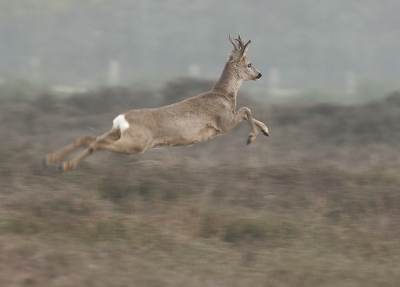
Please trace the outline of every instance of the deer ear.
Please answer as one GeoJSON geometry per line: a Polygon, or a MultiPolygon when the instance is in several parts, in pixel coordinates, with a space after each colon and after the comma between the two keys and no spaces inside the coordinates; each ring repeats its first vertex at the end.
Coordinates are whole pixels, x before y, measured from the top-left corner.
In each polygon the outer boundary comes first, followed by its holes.
{"type": "Polygon", "coordinates": [[[250,45],[251,41],[250,39],[243,47],[242,46],[240,58],[244,58],[242,57],[246,56],[246,53],[250,45]]]}

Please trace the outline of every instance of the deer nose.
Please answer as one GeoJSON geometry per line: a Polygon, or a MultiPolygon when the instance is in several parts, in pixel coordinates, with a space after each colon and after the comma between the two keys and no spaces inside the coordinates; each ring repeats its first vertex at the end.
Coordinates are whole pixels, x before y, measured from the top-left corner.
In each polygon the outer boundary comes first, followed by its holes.
{"type": "Polygon", "coordinates": [[[262,76],[262,74],[260,73],[255,77],[258,79],[260,79],[262,76]]]}

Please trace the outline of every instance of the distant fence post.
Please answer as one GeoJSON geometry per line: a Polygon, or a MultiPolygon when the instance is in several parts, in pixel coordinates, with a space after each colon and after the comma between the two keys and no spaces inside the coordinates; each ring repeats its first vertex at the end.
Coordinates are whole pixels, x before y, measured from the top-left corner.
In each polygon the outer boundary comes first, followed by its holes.
{"type": "Polygon", "coordinates": [[[356,74],[352,71],[350,71],[346,73],[345,78],[345,93],[348,95],[355,95],[357,92],[357,79],[356,74]]]}
{"type": "Polygon", "coordinates": [[[31,76],[31,80],[34,82],[39,82],[40,80],[41,61],[42,60],[38,57],[31,57],[30,62],[31,76]]]}
{"type": "Polygon", "coordinates": [[[279,69],[277,68],[271,68],[268,73],[268,88],[271,93],[278,90],[280,85],[280,76],[279,69]]]}
{"type": "Polygon", "coordinates": [[[120,82],[120,65],[119,61],[115,60],[111,60],[109,63],[108,72],[108,85],[111,86],[115,86],[119,84],[120,82]]]}
{"type": "Polygon", "coordinates": [[[200,65],[196,64],[191,64],[189,67],[189,75],[192,77],[199,77],[201,72],[201,68],[200,65]]]}

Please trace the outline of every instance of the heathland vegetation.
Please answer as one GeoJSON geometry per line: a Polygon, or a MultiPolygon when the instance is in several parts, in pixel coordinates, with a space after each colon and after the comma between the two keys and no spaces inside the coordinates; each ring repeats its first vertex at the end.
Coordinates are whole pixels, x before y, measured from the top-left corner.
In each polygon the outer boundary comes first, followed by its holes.
{"type": "Polygon", "coordinates": [[[250,126],[245,122],[226,135],[191,147],[153,149],[142,155],[132,157],[106,152],[96,153],[71,173],[61,174],[41,168],[42,156],[61,147],[83,134],[99,135],[109,129],[115,116],[131,108],[156,107],[194,95],[209,88],[212,82],[189,79],[173,80],[157,91],[122,88],[107,88],[63,98],[41,91],[34,97],[0,95],[0,286],[370,286],[397,286],[400,281],[400,155],[400,92],[391,92],[383,100],[354,105],[318,104],[294,104],[266,105],[253,101],[243,93],[238,96],[238,106],[249,106],[254,117],[266,123],[270,132],[270,138],[259,136],[250,146],[245,145],[250,126]]]}

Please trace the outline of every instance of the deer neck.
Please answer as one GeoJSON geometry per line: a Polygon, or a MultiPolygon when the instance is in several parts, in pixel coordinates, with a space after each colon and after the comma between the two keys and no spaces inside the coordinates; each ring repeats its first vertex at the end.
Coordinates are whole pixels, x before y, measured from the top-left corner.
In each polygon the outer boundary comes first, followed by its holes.
{"type": "Polygon", "coordinates": [[[236,69],[235,63],[232,63],[228,61],[226,64],[221,76],[217,83],[214,85],[213,90],[221,92],[225,94],[227,94],[236,98],[237,92],[241,85],[243,81],[239,77],[237,73],[235,67],[236,69]]]}

